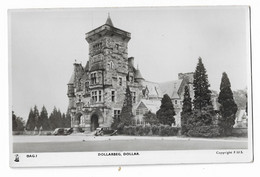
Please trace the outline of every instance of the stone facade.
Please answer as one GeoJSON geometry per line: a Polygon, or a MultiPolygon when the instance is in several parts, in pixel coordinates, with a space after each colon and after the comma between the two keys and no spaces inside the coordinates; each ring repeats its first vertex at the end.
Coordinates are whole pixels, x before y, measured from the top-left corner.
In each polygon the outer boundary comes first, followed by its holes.
{"type": "Polygon", "coordinates": [[[142,87],[141,83],[143,78],[139,78],[140,74],[134,66],[133,62],[134,58],[132,57],[128,58],[128,43],[131,38],[131,34],[127,32],[114,27],[109,16],[105,24],[87,33],[86,34],[86,40],[89,44],[89,60],[84,68],[80,63],[74,63],[74,71],[68,84],[69,109],[72,117],[71,126],[77,131],[80,127],[85,131],[94,131],[98,126],[106,127],[110,127],[114,116],[119,116],[123,105],[126,87],[129,86],[133,96],[133,104],[135,104],[141,99],[142,87]]]}
{"type": "MultiPolygon", "coordinates": [[[[128,43],[131,38],[131,34],[114,26],[109,16],[105,24],[87,33],[85,38],[89,45],[89,59],[84,67],[79,63],[74,62],[74,71],[68,84],[68,91],[67,95],[69,99],[69,108],[72,118],[71,125],[75,131],[79,131],[81,129],[86,132],[93,131],[98,127],[106,127],[110,128],[114,117],[119,116],[122,108],[125,97],[125,91],[127,86],[129,86],[133,99],[133,109],[135,109],[141,100],[147,100],[151,99],[159,101],[162,98],[163,94],[167,94],[172,98],[173,104],[177,99],[179,104],[174,104],[176,109],[179,109],[180,101],[182,99],[183,89],[184,85],[193,83],[193,73],[183,74],[179,74],[179,78],[178,82],[172,84],[174,85],[165,84],[167,88],[166,91],[162,89],[164,85],[162,84],[145,81],[138,69],[134,67],[134,57],[128,57],[128,43]],[[171,89],[168,88],[170,85],[171,89]]],[[[135,110],[132,111],[135,115],[135,110]]]]}

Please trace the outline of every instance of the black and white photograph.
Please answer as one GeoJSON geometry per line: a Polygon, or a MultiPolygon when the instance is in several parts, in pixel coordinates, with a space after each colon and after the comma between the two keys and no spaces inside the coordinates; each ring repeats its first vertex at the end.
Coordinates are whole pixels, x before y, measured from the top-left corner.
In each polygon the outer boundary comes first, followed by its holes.
{"type": "Polygon", "coordinates": [[[10,135],[10,167],[74,166],[133,165],[162,164],[232,163],[253,161],[252,133],[253,119],[252,112],[250,14],[250,6],[198,6],[168,7],[85,8],[15,9],[8,10],[9,89],[10,135]]]}

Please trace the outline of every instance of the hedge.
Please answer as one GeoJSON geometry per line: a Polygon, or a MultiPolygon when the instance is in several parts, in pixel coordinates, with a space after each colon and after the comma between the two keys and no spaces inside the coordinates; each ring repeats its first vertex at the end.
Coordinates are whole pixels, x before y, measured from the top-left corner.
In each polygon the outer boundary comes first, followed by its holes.
{"type": "Polygon", "coordinates": [[[176,127],[172,127],[168,125],[152,125],[154,126],[146,125],[138,125],[136,126],[125,126],[123,129],[123,134],[128,135],[144,136],[151,135],[168,136],[175,136],[177,135],[180,128],[176,127]]]}
{"type": "Polygon", "coordinates": [[[213,137],[217,137],[221,135],[220,130],[220,128],[216,125],[211,125],[207,126],[202,126],[194,127],[187,132],[187,136],[196,137],[206,137],[208,138],[213,137]]]}

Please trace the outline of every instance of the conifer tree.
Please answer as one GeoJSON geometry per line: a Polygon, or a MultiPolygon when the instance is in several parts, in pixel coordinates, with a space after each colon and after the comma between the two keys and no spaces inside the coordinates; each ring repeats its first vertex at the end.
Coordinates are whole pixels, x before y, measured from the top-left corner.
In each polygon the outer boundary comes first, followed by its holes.
{"type": "Polygon", "coordinates": [[[31,108],[29,114],[28,119],[26,125],[26,129],[31,131],[34,130],[35,126],[36,126],[36,122],[34,114],[34,112],[31,108]]]}
{"type": "Polygon", "coordinates": [[[176,115],[174,109],[172,102],[170,98],[167,94],[165,94],[162,99],[161,101],[161,105],[159,110],[156,113],[158,119],[161,124],[168,125],[172,125],[172,123],[175,124],[175,120],[174,115],[176,115]]]}
{"type": "Polygon", "coordinates": [[[183,134],[185,134],[189,129],[188,125],[187,124],[188,119],[191,117],[192,113],[192,104],[190,94],[189,88],[186,84],[184,92],[184,96],[182,108],[181,117],[182,133],[183,134]]]}
{"type": "Polygon", "coordinates": [[[201,57],[199,57],[198,62],[194,75],[194,80],[193,84],[194,90],[194,98],[193,102],[194,108],[195,109],[202,111],[202,109],[208,106],[212,106],[211,99],[211,92],[209,89],[210,85],[208,81],[208,76],[206,72],[206,70],[202,61],[201,57]]]}
{"type": "Polygon", "coordinates": [[[235,123],[236,114],[237,110],[238,109],[233,97],[233,93],[231,89],[231,85],[227,74],[224,72],[222,75],[221,83],[220,87],[220,91],[218,99],[218,102],[221,104],[220,109],[220,113],[221,115],[219,119],[219,125],[222,129],[222,134],[223,136],[227,136],[231,135],[232,130],[233,126],[235,123]]]}
{"type": "Polygon", "coordinates": [[[39,112],[37,107],[35,104],[34,108],[33,113],[35,121],[35,128],[36,126],[38,130],[39,129],[41,125],[40,126],[39,117],[39,112]]]}
{"type": "Polygon", "coordinates": [[[54,107],[52,112],[49,117],[50,129],[53,130],[58,127],[58,125],[57,116],[58,112],[56,107],[54,107]]]}
{"type": "Polygon", "coordinates": [[[133,123],[133,119],[132,104],[132,97],[131,92],[129,87],[127,86],[126,90],[125,97],[121,113],[120,118],[120,123],[124,125],[124,126],[128,126],[132,124],[133,123]]]}
{"type": "Polygon", "coordinates": [[[41,126],[43,130],[49,130],[50,129],[49,124],[48,115],[47,108],[46,110],[45,106],[43,106],[40,114],[39,120],[40,128],[41,126]]]}
{"type": "Polygon", "coordinates": [[[194,75],[193,87],[194,89],[194,97],[193,104],[194,108],[193,115],[193,119],[191,122],[197,126],[210,125],[212,124],[212,120],[215,115],[211,100],[211,92],[209,89],[210,85],[208,81],[208,76],[206,72],[206,70],[202,61],[201,57],[199,57],[197,66],[194,75]]]}
{"type": "Polygon", "coordinates": [[[71,127],[71,116],[69,112],[69,110],[68,108],[65,116],[65,127],[67,128],[71,127]]]}
{"type": "Polygon", "coordinates": [[[14,111],[12,111],[12,131],[16,131],[18,126],[16,120],[16,114],[15,116],[14,111]]]}

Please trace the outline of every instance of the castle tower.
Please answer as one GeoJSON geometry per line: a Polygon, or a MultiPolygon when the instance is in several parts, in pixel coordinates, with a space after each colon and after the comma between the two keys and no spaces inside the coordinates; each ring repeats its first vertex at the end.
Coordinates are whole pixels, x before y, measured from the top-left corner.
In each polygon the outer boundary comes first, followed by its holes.
{"type": "MultiPolygon", "coordinates": [[[[89,45],[89,59],[88,64],[89,86],[91,100],[91,104],[87,108],[88,114],[85,119],[90,123],[92,127],[92,122],[93,116],[97,117],[96,125],[106,127],[110,127],[114,116],[118,116],[122,108],[123,103],[124,99],[124,93],[126,89],[126,81],[128,73],[128,43],[131,38],[131,34],[130,33],[115,27],[114,26],[109,15],[105,24],[87,33],[85,38],[89,45]]],[[[91,131],[94,129],[90,127],[91,131]]]]}

